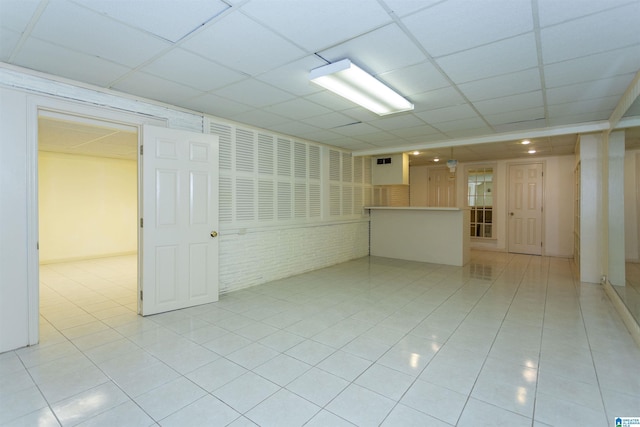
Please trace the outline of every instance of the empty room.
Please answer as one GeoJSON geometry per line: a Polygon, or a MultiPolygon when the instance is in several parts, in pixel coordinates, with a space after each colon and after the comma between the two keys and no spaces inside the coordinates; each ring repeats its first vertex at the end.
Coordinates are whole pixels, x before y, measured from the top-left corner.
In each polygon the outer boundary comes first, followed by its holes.
{"type": "Polygon", "coordinates": [[[560,426],[568,422],[586,426],[637,425],[640,414],[640,195],[640,1],[558,0],[325,0],[192,0],[188,1],[0,0],[0,426],[43,426],[560,426]]]}

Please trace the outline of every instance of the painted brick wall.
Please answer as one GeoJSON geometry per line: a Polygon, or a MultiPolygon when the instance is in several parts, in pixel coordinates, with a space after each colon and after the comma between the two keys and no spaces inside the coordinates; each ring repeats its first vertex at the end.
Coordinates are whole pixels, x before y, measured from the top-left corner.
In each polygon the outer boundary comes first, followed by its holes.
{"type": "Polygon", "coordinates": [[[241,234],[236,231],[220,232],[220,292],[224,293],[321,268],[368,255],[369,249],[369,220],[351,222],[262,230],[258,230],[241,234]]]}

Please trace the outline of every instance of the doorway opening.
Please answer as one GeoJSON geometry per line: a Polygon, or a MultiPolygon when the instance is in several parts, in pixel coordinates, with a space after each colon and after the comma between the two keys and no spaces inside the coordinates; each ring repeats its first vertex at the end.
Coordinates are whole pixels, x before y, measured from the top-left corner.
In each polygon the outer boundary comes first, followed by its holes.
{"type": "Polygon", "coordinates": [[[138,312],[138,155],[138,127],[44,110],[38,111],[38,202],[39,290],[40,334],[61,333],[71,340],[108,329],[103,320],[135,316],[138,312]]]}

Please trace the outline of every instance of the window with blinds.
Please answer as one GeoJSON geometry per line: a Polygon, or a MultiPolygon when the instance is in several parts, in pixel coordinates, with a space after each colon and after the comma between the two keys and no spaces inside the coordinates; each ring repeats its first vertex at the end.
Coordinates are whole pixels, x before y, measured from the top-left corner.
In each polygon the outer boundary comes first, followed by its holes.
{"type": "Polygon", "coordinates": [[[369,159],[353,157],[350,153],[259,131],[241,128],[230,124],[210,122],[210,132],[219,136],[220,167],[219,180],[220,224],[244,224],[248,223],[265,225],[339,219],[360,216],[363,207],[371,202],[371,165],[369,159]],[[323,158],[328,159],[328,176],[323,177],[323,158]],[[328,206],[324,209],[323,193],[328,206]]]}

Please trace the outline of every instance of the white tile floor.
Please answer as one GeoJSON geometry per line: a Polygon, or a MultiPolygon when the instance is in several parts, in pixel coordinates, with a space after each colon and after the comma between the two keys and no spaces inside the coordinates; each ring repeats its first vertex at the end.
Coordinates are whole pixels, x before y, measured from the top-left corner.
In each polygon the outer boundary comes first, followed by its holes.
{"type": "Polygon", "coordinates": [[[222,296],[218,303],[144,318],[135,315],[135,256],[44,266],[41,272],[41,345],[0,354],[0,425],[15,426],[254,426],[485,426],[608,426],[616,416],[640,416],[640,353],[600,286],[574,282],[569,260],[518,255],[473,252],[471,264],[460,268],[376,258],[365,258],[222,296]]]}

